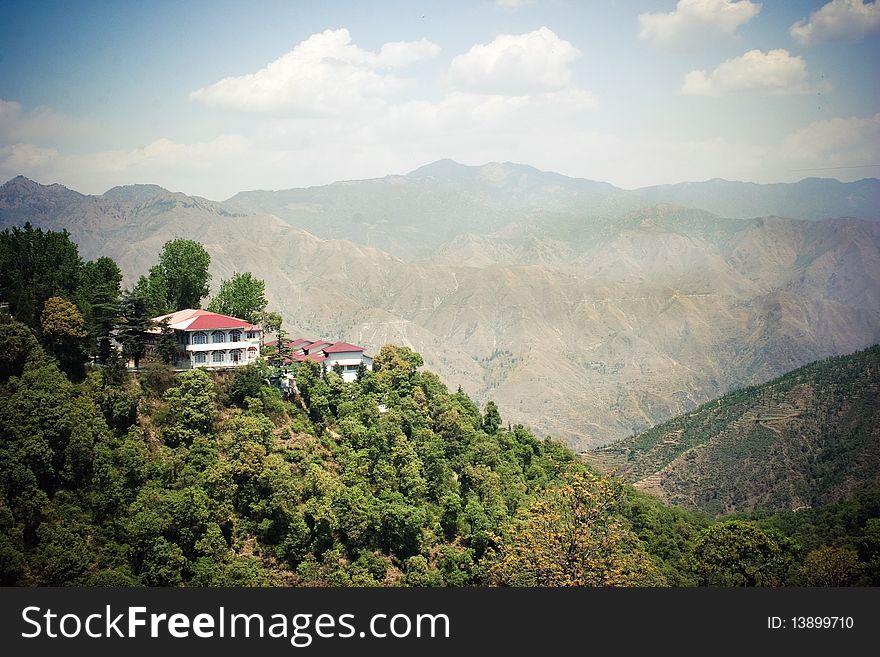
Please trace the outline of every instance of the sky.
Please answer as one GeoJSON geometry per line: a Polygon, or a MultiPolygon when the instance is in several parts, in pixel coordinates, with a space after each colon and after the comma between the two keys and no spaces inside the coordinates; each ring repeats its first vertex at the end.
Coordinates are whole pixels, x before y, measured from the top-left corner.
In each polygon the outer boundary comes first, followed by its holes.
{"type": "Polygon", "coordinates": [[[58,182],[83,193],[99,194],[118,184],[150,183],[219,201],[250,189],[283,189],[404,173],[444,157],[469,165],[509,161],[628,188],[718,178],[766,183],[795,181],[812,176],[852,180],[880,176],[880,4],[863,0],[772,1],[734,0],[525,0],[322,2],[253,0],[237,2],[4,1],[4,19],[0,25],[0,182],[21,174],[45,184],[58,182]]]}

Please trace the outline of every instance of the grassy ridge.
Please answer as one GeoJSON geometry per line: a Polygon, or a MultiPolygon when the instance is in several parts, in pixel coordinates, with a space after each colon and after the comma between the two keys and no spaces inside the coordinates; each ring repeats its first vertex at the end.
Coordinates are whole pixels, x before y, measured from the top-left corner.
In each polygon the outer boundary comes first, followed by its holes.
{"type": "Polygon", "coordinates": [[[656,493],[668,501],[715,515],[760,508],[781,510],[820,505],[844,499],[865,482],[880,482],[880,347],[875,346],[850,355],[814,362],[762,385],[740,389],[646,431],[586,454],[587,460],[606,470],[613,470],[638,486],[656,493]]]}

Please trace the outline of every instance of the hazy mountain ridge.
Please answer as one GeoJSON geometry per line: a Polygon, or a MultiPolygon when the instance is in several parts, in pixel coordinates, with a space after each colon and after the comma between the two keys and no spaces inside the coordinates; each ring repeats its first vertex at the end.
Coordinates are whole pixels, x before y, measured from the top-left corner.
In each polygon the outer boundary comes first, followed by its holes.
{"type": "Polygon", "coordinates": [[[823,505],[846,498],[866,482],[880,482],[880,347],[876,346],[854,354],[813,363],[762,385],[736,391],[644,432],[588,453],[586,458],[603,469],[615,471],[641,488],[677,505],[716,514],[759,509],[781,510],[823,505]]]}
{"type": "Polygon", "coordinates": [[[340,237],[375,246],[405,258],[425,257],[442,244],[464,233],[486,234],[501,231],[513,224],[559,231],[569,224],[567,232],[618,219],[621,215],[663,204],[699,209],[717,215],[739,219],[774,216],[813,220],[842,217],[880,220],[880,179],[867,179],[850,184],[828,179],[808,178],[796,183],[765,185],[718,180],[626,190],[604,183],[540,171],[525,164],[491,163],[480,166],[467,166],[443,159],[409,173],[370,180],[339,182],[322,186],[288,190],[241,192],[222,203],[229,211],[255,214],[270,213],[322,237],[340,237]]]}
{"type": "MultiPolygon", "coordinates": [[[[422,259],[409,261],[374,247],[368,230],[348,239],[322,238],[270,214],[245,215],[245,205],[218,204],[149,186],[117,187],[100,197],[76,195],[70,202],[37,203],[33,191],[0,194],[43,209],[26,216],[8,201],[0,202],[0,227],[31,221],[48,228],[68,228],[87,259],[106,253],[118,261],[131,282],[148,268],[166,240],[179,236],[201,241],[212,255],[213,286],[236,271],[249,271],[266,280],[270,304],[283,312],[291,333],[356,341],[374,351],[385,342],[404,344],[422,352],[429,367],[482,401],[495,398],[506,418],[564,438],[579,448],[601,444],[653,425],[738,386],[759,383],[815,359],[850,352],[880,340],[880,222],[860,220],[801,221],[782,218],[725,219],[700,210],[665,204],[649,207],[614,206],[621,190],[511,165],[468,167],[441,161],[408,175],[291,191],[303,199],[329,188],[348,190],[347,212],[390,213],[395,222],[424,223],[425,231],[390,234],[405,251],[437,225],[442,226],[421,240],[422,259]],[[545,185],[547,180],[577,196],[579,187],[595,188],[615,210],[604,215],[540,209],[541,198],[560,194],[545,185]],[[488,198],[497,208],[483,223],[471,223],[459,208],[485,208],[488,198]],[[357,206],[353,204],[364,187],[380,203],[357,206]],[[459,199],[456,206],[425,204],[429,198],[459,199]],[[512,188],[524,190],[515,204],[512,188]]],[[[339,226],[324,226],[324,233],[346,233],[339,226]]]]}
{"type": "Polygon", "coordinates": [[[844,184],[834,179],[806,178],[796,183],[761,184],[714,179],[702,182],[690,182],[641,188],[633,191],[635,195],[649,202],[663,202],[698,208],[727,217],[743,218],[773,215],[813,220],[835,217],[844,217],[874,219],[880,218],[880,181],[870,178],[844,184]]]}

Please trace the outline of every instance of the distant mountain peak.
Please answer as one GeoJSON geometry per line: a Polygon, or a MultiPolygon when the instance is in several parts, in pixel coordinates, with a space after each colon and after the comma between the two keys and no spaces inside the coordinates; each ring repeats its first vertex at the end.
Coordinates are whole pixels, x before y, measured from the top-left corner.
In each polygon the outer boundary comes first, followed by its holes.
{"type": "Polygon", "coordinates": [[[4,183],[0,189],[5,192],[10,190],[33,191],[51,187],[64,187],[60,185],[43,185],[22,175],[18,175],[4,183]]]}
{"type": "Polygon", "coordinates": [[[445,158],[419,167],[408,174],[410,177],[426,177],[430,176],[443,177],[447,177],[451,175],[459,176],[471,170],[478,168],[459,163],[449,158],[445,158]]]}
{"type": "Polygon", "coordinates": [[[106,199],[119,202],[144,203],[159,197],[169,196],[173,193],[160,186],[153,184],[133,184],[113,187],[102,195],[106,199]]]}
{"type": "Polygon", "coordinates": [[[27,207],[32,208],[53,208],[59,204],[83,198],[83,195],[57,183],[45,185],[32,180],[22,175],[18,175],[0,186],[0,207],[7,208],[27,207]]]}

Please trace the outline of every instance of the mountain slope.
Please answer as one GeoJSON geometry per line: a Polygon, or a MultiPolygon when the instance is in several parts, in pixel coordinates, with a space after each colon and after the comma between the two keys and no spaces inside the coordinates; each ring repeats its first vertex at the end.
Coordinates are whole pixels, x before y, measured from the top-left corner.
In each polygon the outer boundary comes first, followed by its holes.
{"type": "Polygon", "coordinates": [[[871,219],[880,219],[880,182],[876,179],[865,179],[849,183],[844,183],[831,179],[807,178],[795,183],[783,183],[763,185],[715,179],[702,182],[691,182],[642,188],[634,191],[636,196],[651,203],[670,203],[701,209],[726,217],[746,218],[772,215],[814,220],[836,217],[847,217],[871,219]]]}
{"type": "Polygon", "coordinates": [[[876,346],[853,354],[813,363],[763,385],[738,390],[642,433],[588,453],[585,458],[607,470],[614,470],[640,488],[655,494],[673,504],[714,514],[760,509],[779,510],[819,506],[844,499],[865,483],[880,483],[880,347],[876,346]]]}
{"type": "MultiPolygon", "coordinates": [[[[418,184],[435,196],[454,193],[477,208],[479,198],[507,199],[513,208],[496,216],[503,227],[486,233],[476,224],[419,260],[410,261],[353,240],[319,237],[270,214],[249,215],[235,208],[149,186],[117,188],[102,196],[73,195],[67,203],[42,201],[51,188],[0,191],[0,228],[30,220],[40,227],[69,230],[86,259],[108,254],[120,264],[130,285],[153,264],[164,242],[177,237],[199,240],[212,256],[213,287],[236,271],[249,271],[266,281],[270,307],[281,311],[291,334],[355,341],[374,353],[386,341],[411,346],[424,355],[427,366],[483,403],[493,398],[509,420],[564,439],[583,450],[647,428],[732,389],[761,382],[815,359],[851,352],[880,340],[880,222],[853,220],[798,221],[784,218],[726,219],[701,211],[669,205],[636,208],[601,217],[581,218],[562,212],[543,212],[527,200],[511,201],[520,188],[526,200],[546,193],[496,170],[445,163],[417,171],[418,184]],[[447,168],[466,181],[459,189],[447,168]]],[[[424,215],[443,215],[451,232],[458,226],[455,209],[422,205],[414,195],[412,221],[424,215]]],[[[398,181],[366,181],[381,202],[394,206],[398,181]]],[[[561,178],[557,185],[576,189],[585,182],[561,178]]],[[[537,173],[523,167],[526,182],[537,173]]],[[[348,208],[372,212],[370,205],[348,208]]]]}
{"type": "Polygon", "coordinates": [[[718,180],[626,190],[605,183],[568,177],[509,162],[470,166],[443,159],[409,173],[370,180],[338,182],[329,185],[300,189],[240,192],[222,204],[231,212],[254,214],[270,213],[321,237],[342,238],[377,247],[404,258],[426,257],[442,244],[464,234],[488,234],[518,225],[579,229],[617,219],[636,210],[664,204],[701,209],[712,214],[741,219],[768,216],[815,220],[841,217],[880,220],[880,181],[872,178],[848,184],[828,179],[808,178],[797,183],[765,185],[718,180]]]}

